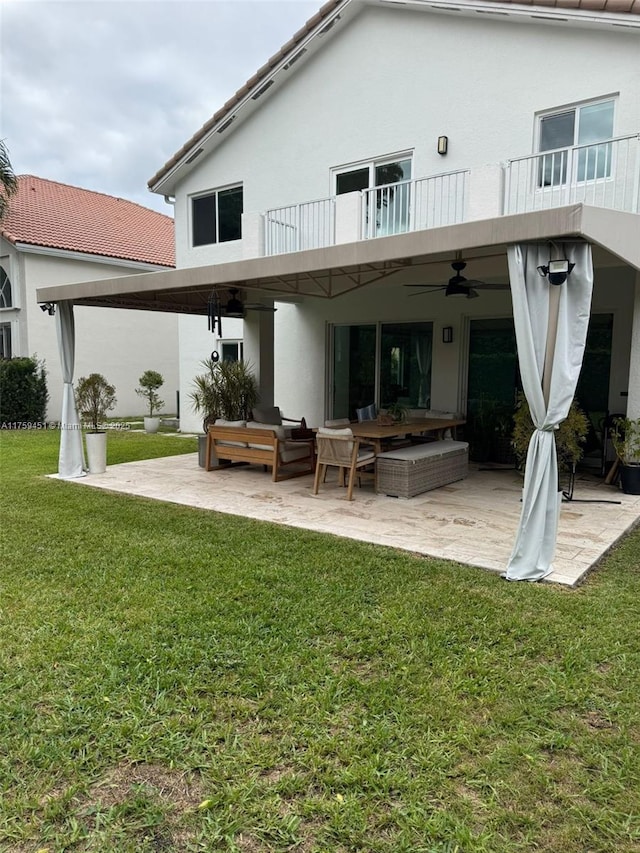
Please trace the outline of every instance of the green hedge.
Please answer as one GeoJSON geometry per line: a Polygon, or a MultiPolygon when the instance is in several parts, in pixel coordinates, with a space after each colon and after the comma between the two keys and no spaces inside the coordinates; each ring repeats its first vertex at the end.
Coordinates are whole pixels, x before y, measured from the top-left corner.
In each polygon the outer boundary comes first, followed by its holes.
{"type": "Polygon", "coordinates": [[[34,357],[17,358],[0,360],[0,424],[27,423],[44,423],[48,398],[45,367],[34,357]]]}

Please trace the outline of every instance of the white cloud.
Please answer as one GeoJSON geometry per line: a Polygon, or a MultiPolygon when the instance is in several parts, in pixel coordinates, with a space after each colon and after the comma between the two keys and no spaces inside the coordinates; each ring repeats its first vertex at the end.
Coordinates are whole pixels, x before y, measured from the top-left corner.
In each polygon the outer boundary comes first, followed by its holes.
{"type": "Polygon", "coordinates": [[[5,0],[2,5],[1,80],[2,137],[7,144],[14,170],[127,198],[168,213],[162,199],[147,192],[147,181],[304,23],[321,5],[307,0],[144,0],[5,0]]]}

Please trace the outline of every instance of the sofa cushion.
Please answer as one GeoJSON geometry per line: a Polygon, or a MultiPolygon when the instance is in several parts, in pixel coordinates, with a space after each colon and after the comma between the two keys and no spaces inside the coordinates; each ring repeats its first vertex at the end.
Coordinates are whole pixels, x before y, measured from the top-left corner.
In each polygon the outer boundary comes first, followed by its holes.
{"type": "Polygon", "coordinates": [[[261,424],[276,425],[282,425],[282,419],[280,409],[274,405],[270,407],[255,407],[252,411],[253,421],[263,423],[261,424]]]}
{"type": "Polygon", "coordinates": [[[419,460],[430,458],[437,458],[458,451],[464,451],[468,450],[468,443],[451,440],[442,440],[424,444],[414,445],[404,448],[390,451],[379,454],[377,458],[385,460],[387,459],[396,460],[414,463],[419,460]]]}
{"type": "Polygon", "coordinates": [[[310,452],[308,443],[302,442],[296,442],[286,441],[279,445],[279,454],[280,460],[284,463],[292,462],[298,459],[304,459],[309,457],[310,452]]]}
{"type": "MultiPolygon", "coordinates": [[[[285,441],[285,428],[279,425],[255,421],[248,421],[246,425],[248,428],[268,430],[274,433],[280,441],[285,441]]],[[[272,449],[272,446],[259,443],[249,442],[248,447],[255,449],[264,449],[268,450],[272,449]]]]}
{"type": "MultiPolygon", "coordinates": [[[[246,427],[247,423],[243,420],[233,421],[222,419],[216,419],[213,426],[238,427],[246,427]]],[[[248,443],[239,441],[218,441],[215,443],[219,446],[223,445],[230,446],[246,447],[248,443]]]]}

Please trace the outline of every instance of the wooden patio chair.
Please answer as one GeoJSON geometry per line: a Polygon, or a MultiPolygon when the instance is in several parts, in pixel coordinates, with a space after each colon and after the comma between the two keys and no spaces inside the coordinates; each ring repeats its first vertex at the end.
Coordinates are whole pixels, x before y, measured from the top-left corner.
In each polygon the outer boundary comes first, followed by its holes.
{"type": "Polygon", "coordinates": [[[318,494],[319,484],[323,481],[328,466],[333,466],[339,468],[342,484],[344,480],[344,474],[348,469],[349,473],[347,496],[347,500],[353,500],[353,487],[356,476],[360,476],[364,468],[368,466],[374,466],[373,476],[375,485],[375,461],[376,453],[371,446],[361,447],[359,439],[353,436],[352,429],[319,428],[316,438],[316,449],[317,459],[313,494],[318,494]]]}

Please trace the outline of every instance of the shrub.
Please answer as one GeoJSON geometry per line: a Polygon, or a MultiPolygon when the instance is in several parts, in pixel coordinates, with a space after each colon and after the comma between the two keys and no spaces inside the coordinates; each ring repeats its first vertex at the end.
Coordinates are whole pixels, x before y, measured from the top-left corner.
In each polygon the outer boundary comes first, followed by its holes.
{"type": "Polygon", "coordinates": [[[41,423],[45,421],[47,401],[49,397],[46,382],[46,371],[43,363],[34,356],[0,360],[0,423],[24,422],[41,423]]]}
{"type": "MultiPolygon", "coordinates": [[[[561,422],[559,427],[555,434],[558,462],[560,469],[570,471],[579,462],[583,455],[589,422],[587,417],[574,399],[571,404],[567,418],[561,422]]],[[[520,467],[524,468],[529,444],[534,428],[528,404],[523,394],[519,394],[514,419],[513,443],[517,460],[520,467]]]]}

